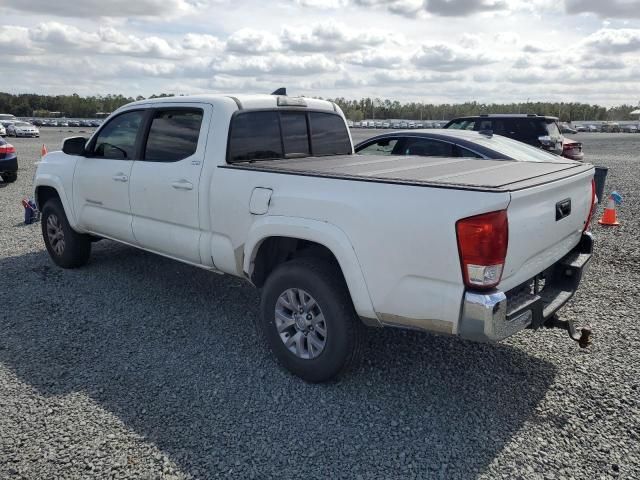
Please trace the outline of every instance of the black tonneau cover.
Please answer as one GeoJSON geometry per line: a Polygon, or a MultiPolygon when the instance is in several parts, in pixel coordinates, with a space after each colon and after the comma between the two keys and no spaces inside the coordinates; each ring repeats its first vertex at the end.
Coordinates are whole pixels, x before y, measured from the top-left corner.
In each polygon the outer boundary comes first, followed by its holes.
{"type": "Polygon", "coordinates": [[[443,188],[454,188],[501,192],[519,190],[569,177],[593,169],[592,165],[566,160],[559,157],[557,162],[523,162],[508,160],[490,160],[480,159],[401,156],[352,155],[341,155],[337,156],[313,157],[293,159],[264,160],[252,162],[235,163],[221,168],[251,170],[285,174],[323,177],[350,180],[428,186],[443,188]]]}

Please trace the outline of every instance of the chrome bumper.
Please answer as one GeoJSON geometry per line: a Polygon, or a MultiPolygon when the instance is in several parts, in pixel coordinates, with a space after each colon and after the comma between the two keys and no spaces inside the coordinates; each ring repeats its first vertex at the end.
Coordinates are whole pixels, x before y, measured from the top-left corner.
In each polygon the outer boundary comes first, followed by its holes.
{"type": "Polygon", "coordinates": [[[569,254],[528,282],[508,292],[495,291],[484,293],[467,291],[464,296],[461,316],[457,333],[462,337],[470,340],[496,342],[504,339],[528,327],[537,329],[543,326],[575,293],[591,258],[593,241],[590,233],[585,233],[580,243],[569,254]],[[538,279],[541,275],[546,279],[544,288],[538,290],[538,279]]]}
{"type": "Polygon", "coordinates": [[[462,315],[458,330],[460,336],[470,340],[495,342],[506,338],[529,326],[532,321],[532,311],[525,311],[511,319],[507,318],[507,296],[502,292],[485,294],[466,292],[464,298],[462,315]]]}

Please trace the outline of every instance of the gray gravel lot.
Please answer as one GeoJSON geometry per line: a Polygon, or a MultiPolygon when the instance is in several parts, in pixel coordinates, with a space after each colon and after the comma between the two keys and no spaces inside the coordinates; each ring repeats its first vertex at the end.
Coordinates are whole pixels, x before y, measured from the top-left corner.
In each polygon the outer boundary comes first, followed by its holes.
{"type": "MultiPolygon", "coordinates": [[[[395,330],[371,331],[363,367],[339,382],[309,386],[276,367],[251,325],[258,312],[258,293],[238,279],[218,276],[179,263],[107,241],[96,244],[90,265],[75,271],[57,269],[47,257],[38,225],[22,226],[21,197],[32,193],[32,177],[42,142],[56,149],[69,131],[42,128],[42,139],[9,139],[18,149],[21,168],[17,184],[0,184],[0,479],[107,478],[502,478],[551,479],[640,478],[640,240],[638,233],[640,214],[640,134],[582,134],[573,137],[584,141],[587,159],[610,168],[607,191],[618,190],[625,198],[619,211],[622,227],[606,230],[596,225],[597,250],[589,275],[575,299],[562,312],[563,317],[593,325],[595,345],[583,352],[560,331],[524,332],[499,345],[482,345],[445,337],[395,330]]],[[[374,132],[355,130],[355,141],[374,132]]]]}

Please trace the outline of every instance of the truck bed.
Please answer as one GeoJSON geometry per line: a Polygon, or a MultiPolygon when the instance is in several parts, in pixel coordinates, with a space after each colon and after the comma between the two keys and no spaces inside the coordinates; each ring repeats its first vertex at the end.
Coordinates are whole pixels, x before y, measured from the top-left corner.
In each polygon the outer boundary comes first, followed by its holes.
{"type": "Polygon", "coordinates": [[[348,180],[403,184],[441,188],[451,188],[501,192],[521,190],[582,173],[594,167],[589,164],[584,164],[559,157],[556,162],[521,162],[509,160],[496,160],[407,156],[347,155],[312,157],[289,159],[264,160],[226,165],[220,168],[251,170],[283,174],[313,176],[348,180]]]}

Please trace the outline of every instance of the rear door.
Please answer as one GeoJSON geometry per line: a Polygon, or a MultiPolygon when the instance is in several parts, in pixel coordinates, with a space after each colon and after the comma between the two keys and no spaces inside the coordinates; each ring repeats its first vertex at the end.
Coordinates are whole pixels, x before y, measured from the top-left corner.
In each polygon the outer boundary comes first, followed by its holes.
{"type": "Polygon", "coordinates": [[[129,183],[133,162],[139,156],[142,125],[146,114],[145,110],[133,110],[124,112],[110,119],[99,131],[89,144],[87,156],[78,158],[73,179],[73,200],[80,227],[91,232],[129,243],[135,243],[132,228],[132,221],[130,208],[129,183]]]}
{"type": "Polygon", "coordinates": [[[207,137],[212,110],[211,105],[195,104],[190,107],[165,105],[151,110],[145,129],[141,159],[135,162],[132,169],[130,192],[134,235],[140,246],[189,262],[201,264],[199,248],[200,232],[198,202],[200,177],[204,162],[207,137]]]}

